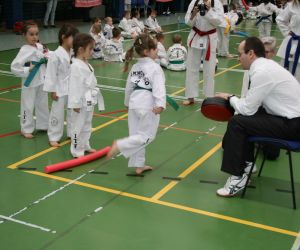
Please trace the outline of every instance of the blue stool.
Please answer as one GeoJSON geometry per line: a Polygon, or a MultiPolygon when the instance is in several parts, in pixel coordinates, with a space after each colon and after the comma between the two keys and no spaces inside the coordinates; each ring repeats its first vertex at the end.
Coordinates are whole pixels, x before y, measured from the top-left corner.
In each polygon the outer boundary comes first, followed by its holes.
{"type": "MultiPolygon", "coordinates": [[[[277,147],[281,149],[287,150],[287,152],[289,159],[289,164],[290,174],[291,184],[293,203],[293,208],[296,209],[295,189],[294,184],[293,168],[292,163],[292,157],[291,152],[300,152],[300,141],[291,141],[273,138],[268,137],[252,136],[248,138],[248,141],[254,143],[258,144],[258,148],[257,149],[254,157],[254,161],[251,167],[246,184],[242,194],[242,198],[245,195],[247,186],[251,176],[254,165],[257,159],[259,153],[262,148],[263,145],[272,145],[277,147]]],[[[265,155],[259,171],[258,177],[260,176],[265,162],[265,155]]]]}

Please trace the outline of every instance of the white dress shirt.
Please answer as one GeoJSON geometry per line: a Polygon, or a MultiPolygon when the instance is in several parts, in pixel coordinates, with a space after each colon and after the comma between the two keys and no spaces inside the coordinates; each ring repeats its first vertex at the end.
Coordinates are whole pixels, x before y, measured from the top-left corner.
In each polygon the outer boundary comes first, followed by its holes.
{"type": "Polygon", "coordinates": [[[230,103],[234,108],[237,113],[248,116],[255,114],[261,106],[265,109],[267,113],[291,119],[296,117],[300,117],[300,85],[291,73],[272,60],[264,58],[257,58],[251,65],[249,71],[249,75],[251,83],[250,88],[244,98],[235,97],[230,98],[230,103]]]}

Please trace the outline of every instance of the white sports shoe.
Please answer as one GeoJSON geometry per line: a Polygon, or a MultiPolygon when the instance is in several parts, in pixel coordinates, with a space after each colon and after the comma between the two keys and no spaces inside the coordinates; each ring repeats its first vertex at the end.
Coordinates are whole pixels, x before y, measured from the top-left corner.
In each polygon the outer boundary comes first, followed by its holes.
{"type": "MultiPolygon", "coordinates": [[[[244,173],[249,174],[252,164],[252,162],[247,162],[246,160],[245,164],[246,162],[246,166],[244,170],[244,173]]],[[[253,167],[252,174],[253,174],[257,172],[257,168],[255,163],[254,165],[254,169],[253,167]]]]}
{"type": "Polygon", "coordinates": [[[228,178],[226,183],[224,187],[217,190],[217,195],[224,197],[231,197],[235,195],[240,191],[244,189],[248,176],[248,175],[244,173],[242,177],[235,176],[231,176],[228,178]]]}

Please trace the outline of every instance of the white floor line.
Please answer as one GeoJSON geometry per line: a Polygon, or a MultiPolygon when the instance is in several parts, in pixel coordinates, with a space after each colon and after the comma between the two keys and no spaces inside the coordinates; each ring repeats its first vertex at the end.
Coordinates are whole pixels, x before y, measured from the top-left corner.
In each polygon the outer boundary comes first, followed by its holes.
{"type": "Polygon", "coordinates": [[[53,233],[56,233],[56,231],[52,231],[51,229],[47,228],[34,224],[19,220],[11,218],[12,217],[8,217],[6,216],[0,215],[0,218],[5,220],[8,221],[13,222],[19,224],[21,224],[25,226],[41,230],[42,231],[53,233]]]}
{"type": "Polygon", "coordinates": [[[292,250],[299,250],[300,248],[300,230],[297,238],[296,236],[296,239],[291,249],[292,250]]]}
{"type": "MultiPolygon", "coordinates": [[[[88,174],[88,172],[84,174],[83,174],[76,178],[77,179],[72,180],[59,188],[53,191],[39,199],[33,202],[27,206],[18,211],[14,213],[9,216],[8,217],[8,218],[12,218],[22,213],[27,210],[28,210],[29,207],[36,205],[52,196],[61,191],[67,187],[71,185],[77,181],[78,181],[84,177],[88,174]]],[[[3,219],[1,222],[0,220],[0,224],[4,222],[3,219]]]]}
{"type": "Polygon", "coordinates": [[[162,130],[166,130],[165,131],[177,124],[177,122],[175,122],[173,123],[167,127],[166,127],[162,130]]]}
{"type": "Polygon", "coordinates": [[[4,91],[0,93],[0,95],[3,94],[10,92],[8,91],[4,91]]]}
{"type": "Polygon", "coordinates": [[[1,63],[0,61],[0,65],[11,65],[6,63],[1,63]]]}

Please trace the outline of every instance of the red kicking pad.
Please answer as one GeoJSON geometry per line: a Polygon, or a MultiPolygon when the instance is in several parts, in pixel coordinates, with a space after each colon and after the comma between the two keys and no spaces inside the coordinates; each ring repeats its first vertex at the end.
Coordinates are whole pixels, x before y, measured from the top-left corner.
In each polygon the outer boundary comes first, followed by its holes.
{"type": "Polygon", "coordinates": [[[229,101],[219,97],[210,97],[212,98],[207,98],[202,102],[201,109],[202,114],[206,117],[212,120],[219,121],[229,121],[229,120],[234,114],[234,110],[231,106],[229,102],[229,101]]]}

